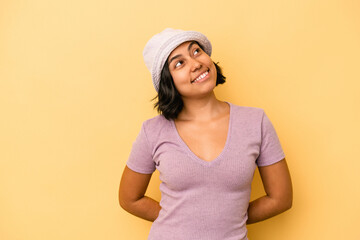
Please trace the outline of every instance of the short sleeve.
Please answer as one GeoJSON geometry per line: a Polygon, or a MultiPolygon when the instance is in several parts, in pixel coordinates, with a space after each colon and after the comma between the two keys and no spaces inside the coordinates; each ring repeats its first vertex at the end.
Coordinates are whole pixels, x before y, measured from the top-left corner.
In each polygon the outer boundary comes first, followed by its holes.
{"type": "Polygon", "coordinates": [[[132,146],[132,148],[127,162],[127,166],[133,171],[145,174],[150,174],[154,172],[156,168],[155,169],[155,164],[153,160],[151,147],[148,141],[147,134],[146,136],[145,127],[143,123],[141,130],[132,146]]]}
{"type": "Polygon", "coordinates": [[[260,153],[256,161],[256,162],[259,167],[263,166],[267,166],[275,163],[285,158],[285,155],[281,146],[279,139],[273,126],[266,114],[264,111],[261,126],[261,140],[260,153]]]}

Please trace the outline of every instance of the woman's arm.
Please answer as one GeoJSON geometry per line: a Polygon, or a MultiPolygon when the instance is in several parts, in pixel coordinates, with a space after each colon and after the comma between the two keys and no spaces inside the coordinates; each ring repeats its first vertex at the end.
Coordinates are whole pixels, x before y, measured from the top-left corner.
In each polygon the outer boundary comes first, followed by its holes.
{"type": "Polygon", "coordinates": [[[146,220],[153,221],[158,217],[159,212],[161,208],[158,202],[144,195],[152,175],[153,174],[144,174],[138,173],[132,170],[126,166],[124,170],[120,184],[119,191],[119,202],[121,207],[128,212],[138,217],[142,218],[146,220]]]}
{"type": "Polygon", "coordinates": [[[247,224],[255,223],[269,218],[281,213],[291,208],[292,204],[292,198],[293,194],[292,189],[292,185],[289,171],[285,159],[271,165],[263,167],[259,167],[259,172],[265,189],[266,195],[255,200],[250,203],[248,209],[248,217],[247,224]]]}

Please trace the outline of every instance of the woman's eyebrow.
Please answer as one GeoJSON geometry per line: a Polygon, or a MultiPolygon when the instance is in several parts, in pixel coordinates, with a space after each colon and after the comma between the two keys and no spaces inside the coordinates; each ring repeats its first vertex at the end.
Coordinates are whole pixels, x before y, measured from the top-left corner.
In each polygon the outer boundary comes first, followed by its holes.
{"type": "Polygon", "coordinates": [[[170,59],[168,63],[170,65],[171,62],[175,59],[183,55],[179,54],[175,56],[170,59]]]}
{"type": "MultiPolygon", "coordinates": [[[[171,62],[175,59],[183,55],[179,54],[177,55],[176,55],[169,60],[168,64],[170,65],[171,62]]],[[[192,41],[189,45],[188,47],[188,51],[190,51],[191,47],[195,44],[197,44],[197,42],[196,41],[192,41]]]]}
{"type": "Polygon", "coordinates": [[[195,44],[197,44],[197,42],[196,41],[192,41],[189,45],[188,47],[188,51],[190,51],[191,47],[195,44]]]}

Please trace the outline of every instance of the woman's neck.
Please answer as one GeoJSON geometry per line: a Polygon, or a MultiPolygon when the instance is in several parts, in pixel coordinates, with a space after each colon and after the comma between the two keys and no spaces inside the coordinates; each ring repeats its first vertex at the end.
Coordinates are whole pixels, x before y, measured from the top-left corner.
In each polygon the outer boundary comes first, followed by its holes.
{"type": "Polygon", "coordinates": [[[207,121],[217,117],[225,111],[227,111],[227,104],[218,100],[213,92],[212,94],[206,97],[202,98],[193,99],[183,98],[184,107],[178,116],[176,120],[183,121],[207,121]]]}

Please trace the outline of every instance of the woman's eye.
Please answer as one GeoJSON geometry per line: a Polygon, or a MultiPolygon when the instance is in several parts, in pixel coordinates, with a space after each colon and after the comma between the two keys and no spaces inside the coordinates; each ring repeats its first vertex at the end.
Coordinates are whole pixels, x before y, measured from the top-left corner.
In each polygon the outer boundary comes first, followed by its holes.
{"type": "Polygon", "coordinates": [[[175,65],[176,68],[180,66],[182,63],[182,61],[178,61],[175,65]]]}
{"type": "Polygon", "coordinates": [[[200,51],[200,49],[198,47],[196,50],[195,48],[194,55],[195,55],[199,53],[200,51]]]}

